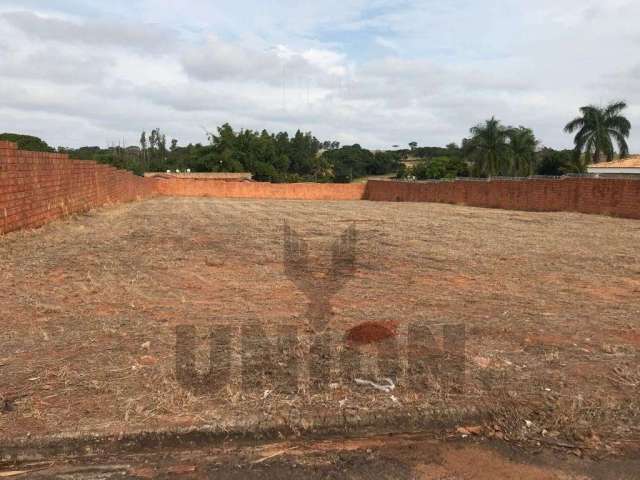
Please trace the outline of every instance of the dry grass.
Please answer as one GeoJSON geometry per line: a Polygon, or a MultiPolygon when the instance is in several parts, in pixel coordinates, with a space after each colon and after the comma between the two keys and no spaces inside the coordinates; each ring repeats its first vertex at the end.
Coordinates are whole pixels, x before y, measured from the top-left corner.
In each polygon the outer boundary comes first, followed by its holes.
{"type": "MultiPolygon", "coordinates": [[[[638,408],[640,332],[640,255],[637,248],[640,222],[579,214],[512,212],[444,205],[349,202],[249,201],[198,199],[159,199],[97,211],[33,231],[12,234],[0,239],[0,305],[5,316],[0,337],[0,393],[9,403],[0,417],[0,436],[89,432],[107,433],[153,428],[210,425],[232,428],[277,422],[296,428],[310,427],[324,415],[349,421],[411,413],[414,419],[437,412],[454,417],[475,410],[489,414],[501,435],[514,439],[562,438],[566,441],[598,440],[612,445],[638,436],[638,408]],[[303,380],[297,392],[248,392],[240,387],[239,339],[232,340],[232,382],[220,391],[206,396],[192,394],[177,384],[174,363],[175,327],[182,324],[196,325],[203,344],[197,355],[199,365],[205,365],[207,328],[213,324],[230,326],[235,333],[248,320],[260,320],[273,335],[279,325],[300,325],[297,358],[307,358],[306,299],[283,274],[283,221],[287,221],[308,242],[314,265],[326,265],[331,242],[353,222],[358,228],[357,273],[332,300],[331,330],[338,336],[364,321],[397,322],[402,346],[408,322],[422,317],[436,324],[465,323],[467,377],[463,392],[448,390],[433,380],[430,391],[412,392],[401,372],[394,396],[353,384],[333,372],[328,390],[315,394],[303,380]]],[[[366,378],[379,381],[373,367],[366,378]]]]}

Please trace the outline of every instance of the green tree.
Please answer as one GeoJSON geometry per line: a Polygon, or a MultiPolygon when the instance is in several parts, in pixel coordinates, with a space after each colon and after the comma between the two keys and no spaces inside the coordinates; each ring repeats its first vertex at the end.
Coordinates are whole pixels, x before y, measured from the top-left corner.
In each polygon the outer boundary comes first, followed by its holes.
{"type": "Polygon", "coordinates": [[[411,169],[408,168],[404,163],[400,163],[400,165],[397,171],[396,177],[394,178],[401,179],[405,179],[411,173],[411,169]]]}
{"type": "Polygon", "coordinates": [[[447,164],[449,160],[447,157],[437,157],[429,160],[421,161],[412,168],[411,173],[414,176],[419,180],[432,179],[441,179],[447,177],[447,164]]]}
{"type": "Polygon", "coordinates": [[[570,173],[585,173],[587,170],[587,166],[584,162],[584,156],[576,158],[573,150],[556,150],[549,148],[543,148],[537,155],[537,161],[535,171],[536,175],[553,176],[561,176],[570,173]]]}
{"type": "Polygon", "coordinates": [[[564,129],[567,134],[577,131],[574,140],[574,153],[576,160],[584,153],[586,163],[599,163],[603,156],[610,162],[615,156],[614,142],[618,145],[619,153],[621,158],[627,157],[629,150],[626,140],[629,136],[631,127],[630,121],[621,114],[627,106],[626,102],[620,101],[611,104],[604,108],[590,105],[580,108],[581,115],[567,124],[564,129]]]}
{"type": "Polygon", "coordinates": [[[511,153],[509,143],[509,129],[505,127],[494,117],[484,122],[469,129],[472,137],[463,141],[463,152],[474,162],[474,174],[479,175],[493,176],[500,175],[509,175],[511,168],[511,153]]]}
{"type": "Polygon", "coordinates": [[[422,161],[415,165],[408,174],[415,176],[417,180],[436,179],[463,177],[468,176],[468,165],[462,159],[455,157],[450,157],[442,156],[422,161]]]}
{"type": "Polygon", "coordinates": [[[567,166],[573,156],[573,151],[557,151],[550,148],[543,148],[539,155],[539,160],[536,166],[536,174],[546,176],[560,176],[564,174],[567,166]]]}
{"type": "Polygon", "coordinates": [[[357,144],[350,146],[343,146],[339,149],[326,151],[322,156],[333,166],[334,181],[341,183],[350,183],[353,179],[367,175],[367,166],[374,162],[374,156],[372,152],[363,148],[357,144]]]}
{"type": "Polygon", "coordinates": [[[299,129],[290,142],[289,152],[289,157],[291,164],[291,169],[296,173],[303,175],[313,175],[314,162],[313,160],[320,149],[320,142],[308,132],[303,134],[299,129]]]}
{"type": "Polygon", "coordinates": [[[18,148],[22,150],[49,152],[54,152],[53,148],[49,146],[46,142],[39,138],[34,136],[11,133],[2,133],[0,136],[0,140],[4,141],[8,141],[16,143],[18,148]]]}
{"type": "Polygon", "coordinates": [[[511,157],[511,176],[529,176],[533,173],[535,165],[535,154],[538,142],[532,130],[521,126],[520,127],[508,129],[507,134],[509,142],[511,157]]]}
{"type": "Polygon", "coordinates": [[[140,157],[141,155],[140,161],[141,167],[140,167],[143,171],[148,169],[148,161],[147,142],[146,131],[142,131],[140,139],[140,146],[141,150],[140,157]]]}
{"type": "Polygon", "coordinates": [[[369,163],[365,166],[367,175],[382,175],[393,172],[397,172],[401,164],[398,156],[391,152],[376,151],[369,159],[369,163]]]}

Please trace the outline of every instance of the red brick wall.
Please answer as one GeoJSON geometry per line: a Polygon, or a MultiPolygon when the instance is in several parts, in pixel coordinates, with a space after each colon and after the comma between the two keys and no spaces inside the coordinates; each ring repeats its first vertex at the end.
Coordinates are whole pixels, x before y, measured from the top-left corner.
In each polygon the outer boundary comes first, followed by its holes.
{"type": "Polygon", "coordinates": [[[70,160],[66,154],[35,152],[18,150],[13,142],[0,141],[0,233],[26,228],[38,227],[51,220],[68,214],[87,210],[100,205],[130,201],[154,195],[153,181],[113,167],[82,160],[70,160]]]}
{"type": "Polygon", "coordinates": [[[640,219],[640,180],[568,177],[559,179],[492,180],[488,181],[461,180],[453,181],[415,182],[372,181],[367,183],[366,199],[381,201],[433,202],[505,209],[535,211],[567,211],[607,215],[640,219]]]}
{"type": "Polygon", "coordinates": [[[579,178],[476,181],[464,180],[449,182],[411,182],[371,181],[366,184],[275,184],[255,182],[225,182],[185,179],[146,179],[112,167],[82,160],[70,160],[66,154],[33,152],[18,150],[13,142],[0,141],[0,233],[39,226],[53,219],[102,205],[137,200],[156,195],[272,199],[330,200],[356,200],[433,202],[529,211],[569,211],[617,216],[640,219],[640,180],[579,178]]]}
{"type": "Polygon", "coordinates": [[[161,195],[176,196],[187,196],[210,197],[267,199],[331,200],[359,200],[363,198],[366,186],[365,184],[334,184],[312,183],[274,184],[263,182],[222,182],[213,180],[177,179],[156,179],[156,189],[161,195]]]}

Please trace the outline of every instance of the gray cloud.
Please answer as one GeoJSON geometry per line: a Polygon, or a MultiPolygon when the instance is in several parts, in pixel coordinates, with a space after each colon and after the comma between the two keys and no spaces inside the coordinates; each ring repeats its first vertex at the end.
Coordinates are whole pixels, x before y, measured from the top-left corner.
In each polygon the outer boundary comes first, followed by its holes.
{"type": "MultiPolygon", "coordinates": [[[[627,0],[610,0],[605,3],[594,0],[540,0],[534,4],[520,0],[505,0],[500,6],[455,0],[445,3],[433,0],[330,0],[330,4],[286,0],[270,11],[260,0],[190,0],[182,3],[153,0],[136,2],[138,20],[121,20],[132,9],[128,0],[92,4],[95,11],[75,10],[71,1],[64,11],[34,2],[21,11],[0,11],[0,88],[3,93],[0,130],[33,132],[56,144],[95,144],[124,137],[136,142],[140,131],[157,126],[184,142],[205,140],[201,126],[212,129],[224,122],[251,129],[312,130],[318,137],[358,143],[374,148],[415,140],[422,144],[442,145],[462,139],[473,125],[495,114],[506,124],[531,126],[546,145],[568,147],[572,139],[561,130],[581,105],[623,98],[632,103],[628,113],[633,124],[640,124],[639,66],[632,62],[638,52],[640,3],[627,0]]],[[[640,147],[632,136],[632,150],[640,147]]]]}
{"type": "Polygon", "coordinates": [[[212,35],[204,45],[188,49],[181,58],[182,65],[186,73],[195,80],[206,81],[238,80],[248,82],[259,82],[275,85],[279,85],[291,78],[305,77],[314,79],[316,83],[326,83],[336,76],[337,71],[332,71],[320,55],[314,55],[314,51],[300,52],[292,51],[283,46],[273,46],[269,47],[265,44],[247,45],[236,42],[224,41],[212,35]]]}
{"type": "Polygon", "coordinates": [[[143,98],[158,106],[173,109],[180,112],[199,112],[222,111],[230,112],[248,110],[256,105],[241,96],[235,96],[226,91],[222,91],[206,85],[192,85],[184,83],[172,86],[152,85],[143,88],[135,87],[130,90],[130,94],[138,98],[143,98]]]}
{"type": "Polygon", "coordinates": [[[40,49],[34,52],[24,55],[10,55],[8,52],[0,58],[0,72],[6,77],[33,79],[41,79],[50,82],[59,82],[76,84],[99,83],[107,76],[109,68],[115,64],[112,57],[88,55],[73,55],[54,49],[40,49]]]}
{"type": "Polygon", "coordinates": [[[0,14],[0,18],[27,36],[46,41],[52,41],[89,46],[114,46],[151,53],[162,53],[167,51],[175,41],[176,34],[173,30],[160,26],[134,22],[111,21],[88,19],[81,21],[73,21],[59,18],[42,16],[28,11],[13,11],[0,14]]]}

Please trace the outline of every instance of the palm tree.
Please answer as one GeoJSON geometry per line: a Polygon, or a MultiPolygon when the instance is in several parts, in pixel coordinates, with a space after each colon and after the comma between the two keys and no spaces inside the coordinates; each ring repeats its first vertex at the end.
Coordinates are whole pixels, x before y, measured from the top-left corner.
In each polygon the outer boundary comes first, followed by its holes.
{"type": "Polygon", "coordinates": [[[575,147],[575,156],[579,157],[584,152],[587,163],[597,163],[601,161],[601,156],[605,154],[607,161],[613,160],[615,153],[613,144],[614,140],[618,146],[620,157],[624,159],[628,154],[628,146],[626,140],[629,136],[631,124],[621,113],[627,106],[626,102],[620,101],[611,104],[604,108],[590,105],[580,108],[581,116],[576,118],[567,124],[564,129],[566,133],[572,133],[577,130],[574,141],[575,147]]]}
{"type": "Polygon", "coordinates": [[[535,160],[535,153],[538,141],[531,129],[520,126],[517,128],[510,128],[507,133],[512,157],[512,176],[530,176],[533,172],[535,160]]]}
{"type": "Polygon", "coordinates": [[[563,166],[564,174],[570,173],[577,174],[583,174],[588,173],[588,166],[589,164],[586,157],[580,155],[578,156],[572,155],[568,162],[563,166]]]}
{"type": "Polygon", "coordinates": [[[477,125],[470,129],[473,138],[463,141],[463,149],[468,156],[474,161],[475,165],[476,174],[492,176],[509,173],[511,164],[508,129],[501,125],[500,121],[493,117],[482,124],[477,125]]]}

